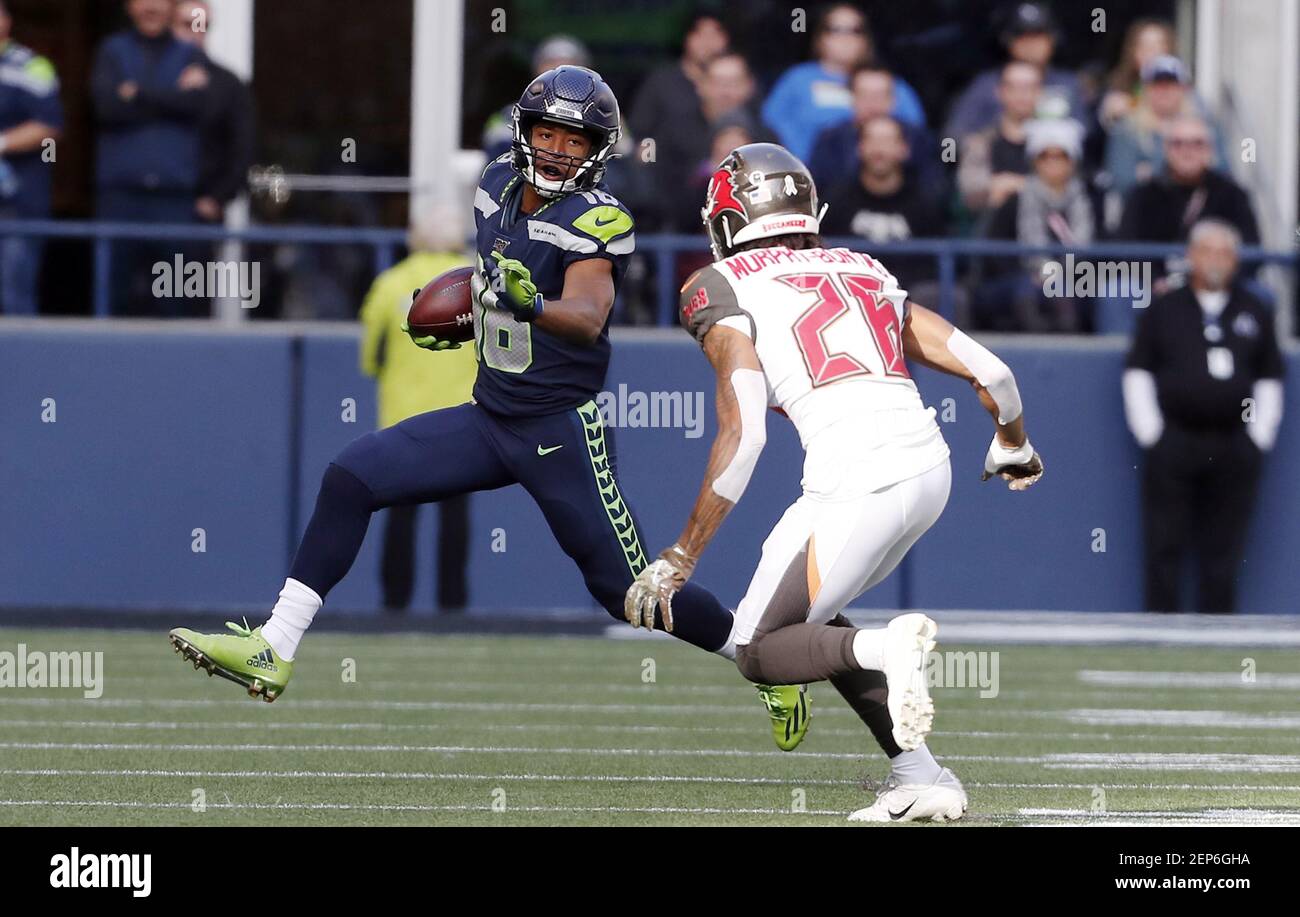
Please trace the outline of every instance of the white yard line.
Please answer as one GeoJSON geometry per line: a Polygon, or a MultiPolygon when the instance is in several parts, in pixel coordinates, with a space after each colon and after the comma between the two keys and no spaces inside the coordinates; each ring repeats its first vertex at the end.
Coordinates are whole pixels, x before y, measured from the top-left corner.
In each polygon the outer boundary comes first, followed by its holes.
{"type": "MultiPolygon", "coordinates": [[[[18,768],[0,770],[0,776],[55,777],[100,777],[111,778],[138,777],[188,779],[196,778],[401,780],[419,781],[440,780],[520,782],[590,783],[678,783],[736,785],[756,784],[799,787],[806,786],[860,786],[859,779],[807,779],[795,777],[690,775],[578,775],[526,773],[504,774],[437,771],[361,771],[146,769],[112,769],[18,768]]],[[[965,786],[976,789],[1083,790],[1122,790],[1126,789],[1216,793],[1235,792],[1300,792],[1300,785],[1165,784],[1067,783],[1007,783],[966,781],[965,786]]]]}
{"type": "MultiPolygon", "coordinates": [[[[525,723],[448,723],[316,722],[257,722],[256,728],[273,731],[360,731],[387,732],[391,731],[444,732],[450,728],[471,732],[543,732],[574,729],[572,722],[525,723]]],[[[981,731],[937,730],[930,735],[932,739],[980,739],[995,740],[1023,738],[1094,742],[1238,742],[1240,738],[1218,735],[1167,735],[1149,736],[1115,735],[1103,732],[1051,732],[1032,730],[981,731]]],[[[228,729],[243,730],[254,724],[247,720],[220,721],[140,721],[28,719],[0,720],[0,728],[137,730],[142,731],[198,731],[228,729]]],[[[725,726],[602,724],[584,723],[577,732],[647,734],[670,733],[717,733],[746,735],[764,731],[765,724],[725,726]]],[[[866,737],[865,727],[843,728],[819,725],[813,727],[819,736],[866,737]]]]}
{"type": "MultiPolygon", "coordinates": [[[[847,813],[840,810],[811,810],[795,812],[787,809],[683,807],[649,806],[645,807],[609,806],[509,806],[498,813],[491,804],[468,805],[376,804],[331,803],[269,803],[263,804],[207,803],[206,810],[375,811],[442,812],[487,812],[503,815],[520,812],[543,813],[687,814],[694,815],[777,815],[846,817],[847,813]]],[[[183,802],[38,800],[0,800],[0,807],[81,807],[181,810],[192,810],[192,804],[183,802]]]]}
{"type": "Polygon", "coordinates": [[[1063,711],[1061,718],[1073,723],[1113,727],[1120,726],[1175,727],[1216,727],[1232,729],[1256,729],[1290,731],[1300,731],[1300,716],[1279,714],[1254,714],[1223,710],[1114,709],[1110,708],[1085,708],[1063,711]]]}
{"type": "MultiPolygon", "coordinates": [[[[722,749],[628,748],[370,744],[177,743],[0,742],[0,748],[25,750],[128,751],[283,752],[310,752],[555,755],[593,756],[765,758],[804,758],[854,760],[875,757],[872,749],[855,752],[793,752],[722,749]]],[[[1064,753],[1043,755],[944,755],[945,761],[1040,765],[1048,769],[1113,769],[1163,771],[1176,770],[1210,770],[1249,773],[1300,773],[1300,756],[1234,754],[1159,753],[1101,754],[1088,753],[1064,753]]]]}
{"type": "Polygon", "coordinates": [[[1243,679],[1243,671],[1176,671],[1156,672],[1084,669],[1077,672],[1078,678],[1082,683],[1107,687],[1140,688],[1166,687],[1209,688],[1237,688],[1245,690],[1300,690],[1300,674],[1286,673],[1254,672],[1249,681],[1243,679]]]}

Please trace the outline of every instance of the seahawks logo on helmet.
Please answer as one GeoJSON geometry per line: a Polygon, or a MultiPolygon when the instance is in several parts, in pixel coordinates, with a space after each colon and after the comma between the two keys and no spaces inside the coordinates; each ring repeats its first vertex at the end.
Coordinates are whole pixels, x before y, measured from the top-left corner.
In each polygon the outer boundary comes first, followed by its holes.
{"type": "Polygon", "coordinates": [[[512,110],[513,127],[512,166],[543,197],[554,198],[576,191],[590,190],[600,183],[621,134],[619,106],[615,95],[597,72],[585,67],[564,65],[545,72],[531,81],[512,110]],[[591,150],[585,158],[559,153],[546,152],[546,158],[562,166],[568,165],[572,174],[564,180],[549,179],[538,173],[537,151],[531,142],[532,127],[543,120],[583,131],[592,138],[591,150]]]}

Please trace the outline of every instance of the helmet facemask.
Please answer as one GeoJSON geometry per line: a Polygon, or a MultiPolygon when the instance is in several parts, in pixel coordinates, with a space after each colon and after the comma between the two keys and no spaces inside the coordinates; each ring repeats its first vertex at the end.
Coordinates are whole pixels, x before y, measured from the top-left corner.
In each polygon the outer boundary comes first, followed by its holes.
{"type": "Polygon", "coordinates": [[[577,191],[591,190],[603,179],[608,161],[619,138],[619,131],[598,132],[585,125],[569,122],[563,119],[534,115],[522,115],[518,105],[513,108],[514,136],[512,146],[514,166],[539,195],[545,198],[555,198],[577,191]],[[538,150],[531,142],[531,133],[534,126],[542,122],[550,122],[564,127],[581,131],[591,139],[592,145],[587,156],[581,158],[563,153],[538,150]],[[538,154],[561,169],[568,168],[573,174],[561,180],[544,177],[538,168],[538,154]]]}

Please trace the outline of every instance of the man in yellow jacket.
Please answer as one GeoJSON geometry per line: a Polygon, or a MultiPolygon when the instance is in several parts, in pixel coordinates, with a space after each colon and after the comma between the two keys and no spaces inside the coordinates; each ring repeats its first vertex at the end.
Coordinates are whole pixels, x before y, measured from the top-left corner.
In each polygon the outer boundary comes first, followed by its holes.
{"type": "MultiPolygon", "coordinates": [[[[473,345],[432,355],[420,349],[401,329],[415,291],[442,272],[470,263],[458,234],[459,218],[443,208],[432,208],[429,214],[411,227],[408,257],[375,278],[359,314],[364,328],[360,355],[362,372],[378,381],[379,428],[391,426],[416,415],[469,402],[478,366],[473,345]]],[[[437,574],[438,605],[442,610],[463,609],[467,600],[466,573],[468,554],[468,495],[440,501],[437,574]]],[[[410,604],[414,581],[414,546],[418,505],[395,506],[387,510],[382,563],[383,602],[385,610],[402,611],[410,604]]]]}

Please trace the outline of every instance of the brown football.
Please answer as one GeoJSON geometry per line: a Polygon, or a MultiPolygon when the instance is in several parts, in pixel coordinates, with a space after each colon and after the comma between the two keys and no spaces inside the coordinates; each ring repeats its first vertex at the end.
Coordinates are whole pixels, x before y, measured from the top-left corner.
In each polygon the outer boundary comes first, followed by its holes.
{"type": "Polygon", "coordinates": [[[474,334],[471,305],[470,280],[473,274],[472,267],[458,267],[440,274],[423,287],[415,297],[410,307],[407,320],[413,336],[432,336],[461,343],[472,341],[474,334]]]}

